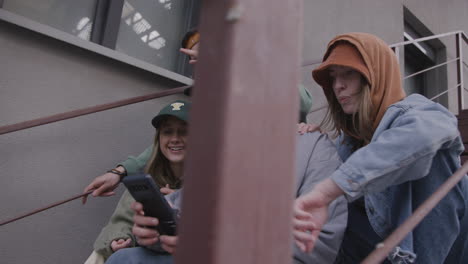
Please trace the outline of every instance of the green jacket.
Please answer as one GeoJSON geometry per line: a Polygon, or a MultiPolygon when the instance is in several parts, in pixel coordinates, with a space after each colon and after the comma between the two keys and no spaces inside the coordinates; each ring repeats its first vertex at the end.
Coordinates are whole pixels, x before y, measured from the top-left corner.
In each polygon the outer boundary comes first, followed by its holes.
{"type": "Polygon", "coordinates": [[[128,175],[136,174],[137,173],[142,171],[150,158],[153,150],[153,145],[152,145],[148,147],[141,153],[141,154],[136,157],[133,156],[129,156],[128,159],[123,162],[122,161],[119,165],[123,166],[126,170],[128,175]]]}
{"type": "Polygon", "coordinates": [[[115,240],[121,239],[126,239],[131,238],[132,240],[131,247],[136,246],[136,239],[132,233],[133,221],[133,212],[130,205],[135,201],[128,191],[126,190],[123,194],[115,210],[110,219],[108,224],[103,228],[94,243],[94,250],[100,254],[106,259],[110,256],[113,252],[111,248],[111,242],[115,240]]]}
{"type": "MultiPolygon", "coordinates": [[[[113,240],[132,238],[132,247],[136,246],[135,238],[132,233],[133,219],[133,212],[129,206],[135,201],[128,191],[125,191],[119,201],[114,212],[111,217],[108,223],[101,231],[94,243],[94,250],[100,254],[106,259],[113,253],[111,247],[111,243],[113,240]]],[[[153,150],[153,146],[149,146],[139,155],[137,157],[129,156],[127,160],[118,164],[125,168],[128,175],[135,174],[143,170],[151,156],[153,150]]]]}

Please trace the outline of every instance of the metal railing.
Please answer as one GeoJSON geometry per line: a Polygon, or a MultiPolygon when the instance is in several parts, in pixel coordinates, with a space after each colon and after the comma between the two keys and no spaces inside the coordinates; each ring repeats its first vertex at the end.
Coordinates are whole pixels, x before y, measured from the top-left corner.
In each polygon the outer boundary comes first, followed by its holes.
{"type": "Polygon", "coordinates": [[[401,47],[411,44],[415,44],[426,41],[448,37],[452,37],[455,36],[456,50],[456,58],[447,61],[425,69],[409,75],[404,77],[403,80],[405,80],[426,72],[457,61],[457,83],[455,87],[449,88],[447,90],[432,97],[430,100],[434,100],[454,89],[458,89],[458,109],[460,113],[464,108],[464,101],[463,99],[464,91],[468,91],[464,85],[464,81],[463,74],[464,67],[468,68],[468,64],[463,61],[463,53],[462,44],[468,44],[468,38],[466,34],[462,31],[454,31],[445,33],[406,41],[390,45],[389,45],[395,52],[398,59],[400,55],[401,47]]]}

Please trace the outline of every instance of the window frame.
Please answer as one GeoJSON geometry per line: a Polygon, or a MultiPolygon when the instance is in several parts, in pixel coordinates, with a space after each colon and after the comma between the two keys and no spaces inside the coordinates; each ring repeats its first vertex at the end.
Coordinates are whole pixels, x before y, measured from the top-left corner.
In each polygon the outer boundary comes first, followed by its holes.
{"type": "MultiPolygon", "coordinates": [[[[178,73],[125,54],[114,50],[111,46],[116,44],[120,23],[120,18],[122,9],[118,10],[119,4],[123,6],[124,0],[97,0],[96,6],[101,9],[96,9],[95,16],[99,21],[93,24],[93,28],[91,38],[89,41],[52,27],[35,21],[28,18],[3,9],[3,0],[0,0],[0,20],[32,31],[86,50],[138,68],[158,75],[167,79],[181,83],[183,85],[193,85],[193,79],[178,73]],[[93,36],[95,26],[99,32],[96,36],[93,36]],[[109,23],[114,26],[106,27],[109,23]],[[117,24],[115,21],[116,17],[118,20],[117,24]],[[105,9],[108,3],[108,8],[109,9],[105,9]]],[[[177,64],[179,65],[177,69],[184,73],[188,70],[182,61],[178,59],[177,64]]],[[[189,18],[186,23],[192,23],[194,18],[189,18]]]]}

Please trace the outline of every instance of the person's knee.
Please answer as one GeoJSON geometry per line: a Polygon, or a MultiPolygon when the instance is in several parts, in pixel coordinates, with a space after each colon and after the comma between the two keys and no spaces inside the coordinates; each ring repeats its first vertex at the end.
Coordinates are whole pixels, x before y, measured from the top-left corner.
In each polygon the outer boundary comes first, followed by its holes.
{"type": "Polygon", "coordinates": [[[143,262],[143,260],[148,258],[151,253],[149,252],[145,252],[149,250],[139,247],[135,247],[133,248],[127,248],[121,249],[112,254],[105,263],[108,264],[117,264],[124,263],[128,264],[133,263],[139,263],[143,262]]]}
{"type": "Polygon", "coordinates": [[[125,248],[117,251],[110,256],[105,263],[108,264],[129,263],[128,262],[130,259],[133,251],[129,249],[132,249],[133,248],[125,248]]]}
{"type": "Polygon", "coordinates": [[[160,264],[172,264],[172,255],[162,255],[154,252],[145,248],[139,247],[135,247],[133,248],[128,248],[120,249],[109,257],[109,259],[104,263],[109,264],[136,264],[152,262],[160,264]]]}

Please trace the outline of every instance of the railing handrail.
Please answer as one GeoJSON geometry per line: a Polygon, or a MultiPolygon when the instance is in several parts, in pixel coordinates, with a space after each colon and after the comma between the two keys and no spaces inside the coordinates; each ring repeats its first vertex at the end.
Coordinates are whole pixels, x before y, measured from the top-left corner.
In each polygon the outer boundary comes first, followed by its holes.
{"type": "Polygon", "coordinates": [[[401,79],[405,80],[408,79],[419,74],[429,71],[448,64],[459,60],[458,56],[457,58],[450,60],[447,61],[443,63],[438,64],[434,66],[426,68],[422,70],[406,76],[401,79]]]}
{"type": "Polygon", "coordinates": [[[426,37],[419,38],[411,40],[400,42],[389,45],[390,48],[392,48],[404,46],[410,44],[418,43],[424,41],[441,38],[451,36],[458,34],[460,34],[465,42],[466,43],[468,44],[468,37],[464,32],[464,31],[459,30],[461,31],[456,31],[439,34],[426,37]]]}
{"type": "Polygon", "coordinates": [[[181,87],[173,88],[166,90],[153,93],[145,95],[134,97],[112,102],[90,107],[83,108],[53,115],[8,125],[0,126],[0,135],[22,130],[29,128],[43,125],[51,123],[69,119],[77,117],[107,110],[123,106],[137,103],[179,93],[183,93],[185,89],[186,89],[192,86],[183,86],[181,87]]]}
{"type": "Polygon", "coordinates": [[[463,179],[468,171],[468,162],[466,162],[451,176],[414,211],[412,215],[408,218],[391,233],[383,242],[378,244],[375,250],[369,254],[361,264],[368,264],[381,263],[392,250],[403,240],[405,236],[417,226],[422,220],[452,189],[456,185],[463,179]]]}

